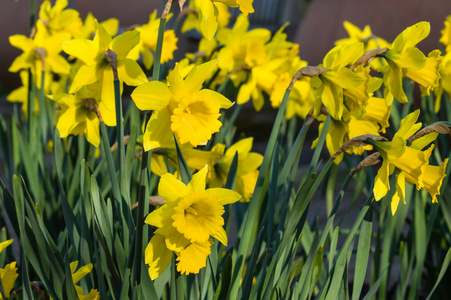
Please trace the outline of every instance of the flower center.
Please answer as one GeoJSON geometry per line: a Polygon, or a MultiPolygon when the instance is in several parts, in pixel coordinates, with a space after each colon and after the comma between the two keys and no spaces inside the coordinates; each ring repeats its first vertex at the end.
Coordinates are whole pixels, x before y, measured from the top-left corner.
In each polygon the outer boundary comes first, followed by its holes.
{"type": "Polygon", "coordinates": [[[198,215],[198,213],[196,209],[190,206],[191,207],[186,208],[185,211],[185,217],[188,214],[196,216],[198,215]]]}

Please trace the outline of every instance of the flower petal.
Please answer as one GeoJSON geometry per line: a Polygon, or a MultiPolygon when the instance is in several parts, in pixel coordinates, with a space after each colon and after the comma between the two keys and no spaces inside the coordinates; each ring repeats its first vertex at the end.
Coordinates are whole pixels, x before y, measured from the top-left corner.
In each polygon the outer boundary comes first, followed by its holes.
{"type": "Polygon", "coordinates": [[[216,196],[218,200],[218,204],[223,205],[230,204],[234,203],[238,201],[242,198],[241,195],[236,192],[235,191],[223,188],[210,188],[205,190],[207,193],[212,194],[216,196]]]}
{"type": "Polygon", "coordinates": [[[164,235],[163,236],[157,234],[152,237],[145,250],[145,263],[149,265],[149,274],[151,279],[154,280],[161,275],[168,266],[171,261],[173,255],[171,251],[166,248],[164,235]]]}
{"type": "Polygon", "coordinates": [[[172,174],[167,173],[162,175],[159,183],[158,188],[159,195],[165,199],[167,203],[175,201],[188,194],[187,186],[183,182],[179,180],[172,174]]]}
{"type": "Polygon", "coordinates": [[[160,81],[152,81],[140,85],[136,87],[131,96],[137,107],[141,110],[153,110],[158,111],[167,106],[171,97],[171,93],[169,89],[166,84],[160,81]]]}
{"type": "Polygon", "coordinates": [[[171,113],[167,107],[162,109],[154,112],[150,119],[148,123],[145,131],[143,140],[143,144],[145,151],[148,151],[159,147],[164,148],[175,148],[173,136],[173,132],[171,130],[171,113]]]}

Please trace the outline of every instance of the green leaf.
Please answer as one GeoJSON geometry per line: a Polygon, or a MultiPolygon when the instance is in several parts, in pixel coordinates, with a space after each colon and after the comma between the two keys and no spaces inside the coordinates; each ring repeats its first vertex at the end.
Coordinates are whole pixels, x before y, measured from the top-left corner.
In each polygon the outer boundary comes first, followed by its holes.
{"type": "Polygon", "coordinates": [[[374,284],[373,284],[368,292],[362,300],[368,300],[373,299],[378,291],[380,284],[384,277],[384,275],[388,267],[388,264],[381,273],[379,277],[374,284]]]}
{"type": "Polygon", "coordinates": [[[72,209],[69,204],[63,187],[61,181],[62,167],[60,163],[61,161],[59,155],[61,152],[61,141],[58,130],[55,130],[54,135],[54,163],[56,167],[58,184],[60,191],[60,195],[62,210],[67,230],[68,230],[69,236],[76,251],[78,257],[79,253],[80,241],[80,230],[79,225],[76,220],[72,209]]]}
{"type": "Polygon", "coordinates": [[[368,263],[370,247],[371,247],[372,221],[372,207],[370,207],[363,221],[360,229],[358,245],[356,256],[356,259],[353,285],[352,300],[360,299],[360,297],[366,274],[368,263]]]}
{"type": "Polygon", "coordinates": [[[192,175],[188,165],[185,160],[182,153],[177,141],[175,134],[174,135],[174,140],[176,148],[177,155],[179,168],[181,177],[183,183],[187,184],[191,181],[192,175]]]}
{"type": "Polygon", "coordinates": [[[435,283],[426,300],[427,300],[431,299],[432,295],[442,279],[448,269],[448,267],[451,261],[451,248],[449,248],[442,264],[439,275],[435,283]]]}
{"type": "Polygon", "coordinates": [[[218,284],[217,288],[216,288],[214,296],[214,300],[223,299],[227,299],[227,297],[229,290],[231,282],[233,265],[232,264],[232,259],[230,254],[226,256],[225,261],[218,284]]]}

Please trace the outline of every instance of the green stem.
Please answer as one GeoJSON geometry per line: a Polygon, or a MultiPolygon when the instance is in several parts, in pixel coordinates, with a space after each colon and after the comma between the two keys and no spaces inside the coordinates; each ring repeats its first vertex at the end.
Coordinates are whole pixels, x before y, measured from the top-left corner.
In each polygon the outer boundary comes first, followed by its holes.
{"type": "Polygon", "coordinates": [[[154,63],[152,79],[157,81],[160,80],[160,68],[161,56],[163,41],[166,22],[166,18],[162,18],[161,20],[160,18],[160,23],[157,40],[157,45],[154,58],[154,63]]]}
{"type": "MultiPolygon", "coordinates": [[[[288,87],[285,93],[274,123],[267,145],[254,192],[248,209],[245,217],[244,224],[245,229],[243,233],[237,253],[237,261],[240,262],[236,264],[237,271],[233,274],[241,274],[243,269],[244,262],[248,252],[249,247],[254,241],[255,237],[252,237],[252,234],[255,230],[258,223],[256,220],[260,213],[261,206],[266,192],[268,180],[268,171],[273,158],[273,153],[276,146],[276,142],[278,137],[281,124],[285,116],[286,109],[288,104],[289,95],[292,89],[288,87]]],[[[237,277],[231,284],[230,291],[230,298],[235,300],[238,296],[239,286],[240,281],[237,277]]]]}
{"type": "MultiPolygon", "coordinates": [[[[149,181],[150,167],[149,151],[143,151],[142,156],[140,180],[139,192],[138,193],[138,206],[136,227],[135,254],[134,256],[132,282],[134,286],[135,283],[139,284],[141,281],[141,268],[143,245],[143,230],[145,206],[148,201],[149,193],[148,185],[149,181]]],[[[157,44],[155,55],[153,71],[153,80],[158,81],[160,78],[160,68],[161,54],[163,43],[164,32],[166,23],[166,18],[160,19],[160,24],[158,33],[157,44]]],[[[145,129],[150,118],[147,112],[144,129],[145,129]]]]}
{"type": "Polygon", "coordinates": [[[128,205],[130,206],[130,202],[129,191],[124,190],[126,189],[125,178],[122,178],[125,173],[125,157],[124,134],[123,113],[122,102],[122,98],[120,92],[120,81],[115,77],[114,84],[115,101],[116,111],[116,139],[118,146],[119,170],[119,174],[120,186],[121,192],[128,205]]]}
{"type": "Polygon", "coordinates": [[[121,202],[122,204],[118,180],[117,175],[116,177],[116,172],[110,148],[110,143],[109,141],[105,123],[102,120],[100,123],[100,128],[103,148],[104,148],[105,155],[107,162],[109,172],[112,185],[113,196],[116,201],[119,205],[120,206],[120,210],[122,211],[122,207],[121,202]]]}

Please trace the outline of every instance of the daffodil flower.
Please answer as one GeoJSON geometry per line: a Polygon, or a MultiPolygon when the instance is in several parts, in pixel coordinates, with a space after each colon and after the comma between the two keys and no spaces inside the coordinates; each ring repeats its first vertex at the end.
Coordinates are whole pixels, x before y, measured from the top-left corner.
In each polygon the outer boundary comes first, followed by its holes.
{"type": "Polygon", "coordinates": [[[232,7],[238,7],[245,17],[250,13],[254,12],[252,5],[253,0],[204,0],[202,1],[198,1],[196,4],[199,10],[199,26],[203,36],[210,40],[213,38],[218,28],[218,17],[219,13],[218,9],[215,4],[215,2],[222,3],[232,7]]]}
{"type": "Polygon", "coordinates": [[[105,52],[110,50],[116,53],[118,78],[121,84],[124,82],[128,85],[135,86],[147,82],[147,78],[137,62],[127,57],[131,49],[137,45],[139,41],[139,32],[135,30],[125,32],[118,36],[112,39],[101,25],[97,23],[97,29],[96,34],[93,40],[81,39],[74,39],[63,44],[63,50],[68,54],[80,59],[84,64],[78,70],[69,89],[69,93],[75,93],[83,87],[97,83],[100,91],[100,101],[113,113],[103,116],[106,125],[112,126],[116,125],[115,101],[114,92],[114,78],[112,66],[110,65],[105,57],[105,52]]]}
{"type": "MultiPolygon", "coordinates": [[[[86,295],[84,295],[83,288],[80,286],[76,285],[80,280],[92,271],[93,267],[92,263],[90,263],[82,267],[81,267],[77,270],[78,265],[79,261],[74,261],[70,263],[70,267],[72,278],[73,283],[75,286],[75,290],[79,299],[82,300],[99,300],[100,296],[99,292],[95,289],[91,289],[89,293],[86,295]]],[[[52,297],[49,298],[52,299],[52,297]]]]}
{"type": "Polygon", "coordinates": [[[355,89],[365,82],[367,78],[352,71],[345,66],[351,65],[364,53],[362,43],[352,43],[350,44],[342,44],[332,49],[325,57],[322,65],[319,66],[328,69],[325,73],[311,78],[311,85],[314,91],[315,101],[315,116],[319,115],[321,107],[323,104],[333,119],[337,120],[341,120],[344,109],[343,89],[355,89]]]}
{"type": "Polygon", "coordinates": [[[209,187],[221,187],[225,185],[234,156],[238,152],[238,162],[237,166],[235,190],[242,196],[241,201],[248,202],[252,196],[256,183],[258,175],[258,169],[262,162],[263,158],[261,154],[251,151],[253,143],[253,138],[251,137],[238,141],[226,150],[224,144],[219,143],[214,146],[211,151],[204,151],[196,149],[188,149],[184,151],[184,156],[189,166],[195,169],[200,169],[207,164],[209,165],[208,181],[209,187]]]}
{"type": "Polygon", "coordinates": [[[201,89],[202,84],[213,71],[217,63],[217,59],[197,66],[184,79],[180,72],[178,63],[167,78],[168,84],[158,81],[152,81],[138,86],[131,95],[133,100],[140,110],[155,110],[148,123],[144,135],[144,147],[146,151],[157,148],[174,148],[173,136],[174,132],[180,144],[189,143],[194,146],[206,144],[214,132],[218,132],[222,124],[218,119],[220,115],[219,108],[229,108],[233,104],[226,98],[217,92],[207,89],[201,89]]]}
{"type": "Polygon", "coordinates": [[[441,37],[439,41],[441,43],[444,45],[445,45],[446,49],[445,50],[447,53],[451,51],[451,15],[449,15],[444,22],[444,27],[441,31],[441,37]]]}
{"type": "MultiPolygon", "coordinates": [[[[16,262],[11,262],[13,263],[7,264],[4,268],[0,268],[0,278],[5,295],[8,299],[10,297],[11,291],[14,287],[14,284],[19,275],[17,272],[18,268],[16,266],[16,262]]],[[[0,243],[0,253],[4,251],[5,248],[12,244],[13,240],[11,239],[0,243]]],[[[0,294],[0,299],[2,298],[0,294]]]]}
{"type": "Polygon", "coordinates": [[[152,279],[156,279],[168,266],[172,258],[172,253],[176,253],[177,269],[181,274],[199,273],[200,269],[206,266],[206,259],[211,252],[210,248],[213,242],[210,238],[215,238],[227,246],[227,236],[223,227],[224,223],[222,216],[224,212],[224,205],[233,203],[239,200],[241,196],[233,191],[220,188],[213,188],[205,189],[208,167],[206,166],[193,176],[192,180],[186,185],[169,173],[162,175],[158,188],[158,193],[167,202],[148,215],[145,220],[147,224],[158,227],[145,250],[145,261],[149,266],[149,274],[152,279]]]}
{"type": "MultiPolygon", "coordinates": [[[[217,30],[213,32],[208,32],[213,29],[203,26],[204,33],[200,27],[202,20],[199,19],[200,17],[198,12],[203,4],[204,0],[189,0],[189,7],[197,13],[189,13],[186,18],[182,26],[181,31],[183,33],[194,29],[203,34],[203,38],[204,38],[210,41],[214,39],[214,35],[217,30]]],[[[213,2],[213,6],[214,5],[218,11],[217,19],[218,28],[224,28],[228,26],[231,15],[228,6],[222,3],[218,2],[213,2]]]]}
{"type": "Polygon", "coordinates": [[[68,0],[57,0],[52,8],[50,0],[45,0],[42,4],[40,8],[39,14],[39,18],[46,26],[50,33],[66,32],[70,33],[72,37],[76,37],[81,33],[82,23],[77,10],[71,9],[65,9],[68,5],[68,0]]]}
{"type": "Polygon", "coordinates": [[[375,148],[380,152],[383,159],[383,163],[375,179],[375,184],[373,190],[375,198],[377,201],[384,197],[390,188],[389,181],[389,176],[397,169],[396,190],[391,203],[392,215],[396,212],[400,199],[405,203],[405,183],[408,182],[416,185],[417,189],[425,188],[430,194],[434,202],[437,202],[436,197],[440,192],[441,183],[445,175],[445,170],[448,159],[439,167],[429,165],[429,161],[434,145],[423,151],[423,149],[437,138],[437,133],[430,134],[412,142],[412,145],[407,146],[405,141],[417,131],[421,128],[421,123],[415,123],[421,111],[417,110],[404,118],[401,122],[400,128],[391,142],[374,142],[375,148]]]}
{"type": "Polygon", "coordinates": [[[415,45],[428,36],[430,29],[430,24],[427,22],[419,22],[403,31],[394,41],[387,52],[382,55],[390,66],[386,70],[383,78],[386,88],[385,92],[386,96],[387,104],[391,104],[393,96],[401,103],[406,103],[408,100],[403,88],[402,83],[403,75],[422,85],[423,91],[428,94],[430,90],[437,86],[440,76],[439,71],[441,59],[437,51],[432,51],[428,59],[415,45]]]}
{"type": "MultiPolygon", "coordinates": [[[[86,17],[80,33],[79,35],[74,38],[88,39],[92,39],[96,31],[96,24],[97,22],[95,17],[89,12],[86,17]]],[[[119,26],[119,20],[115,18],[110,18],[106,20],[101,22],[100,23],[100,24],[110,36],[115,36],[117,33],[119,26]]]]}
{"type": "Polygon", "coordinates": [[[61,109],[58,112],[58,121],[56,126],[62,139],[70,135],[85,135],[88,142],[98,148],[100,141],[99,127],[100,121],[96,111],[98,109],[103,119],[103,112],[107,112],[109,110],[95,100],[95,93],[87,90],[88,89],[83,89],[75,94],[60,94],[49,96],[47,97],[59,103],[61,109]]]}
{"type": "Polygon", "coordinates": [[[9,37],[10,44],[24,52],[15,59],[9,69],[10,72],[17,72],[23,69],[30,69],[33,75],[33,79],[39,89],[41,85],[42,70],[59,74],[69,75],[70,69],[70,64],[60,55],[62,42],[69,40],[70,34],[66,32],[61,32],[49,35],[42,21],[38,20],[36,26],[37,30],[33,40],[23,35],[14,35],[9,37]]]}
{"type": "MultiPolygon", "coordinates": [[[[156,18],[156,9],[149,17],[149,21],[148,23],[136,28],[140,33],[140,41],[135,48],[142,56],[145,69],[150,69],[153,63],[153,54],[156,50],[158,33],[160,21],[161,20],[156,18]]],[[[172,59],[174,51],[177,50],[177,43],[178,39],[175,34],[174,30],[166,30],[164,33],[162,50],[161,55],[161,63],[165,63],[172,59]]],[[[169,15],[168,19],[171,17],[169,15]]]]}
{"type": "MultiPolygon", "coordinates": [[[[344,21],[343,25],[349,36],[348,38],[341,39],[335,42],[336,45],[349,43],[360,42],[364,45],[364,52],[374,49],[388,47],[389,43],[383,39],[374,35],[369,25],[366,25],[362,30],[348,21],[344,21]]],[[[381,71],[382,67],[387,64],[381,59],[374,59],[370,62],[370,66],[377,71],[381,71]]]]}

